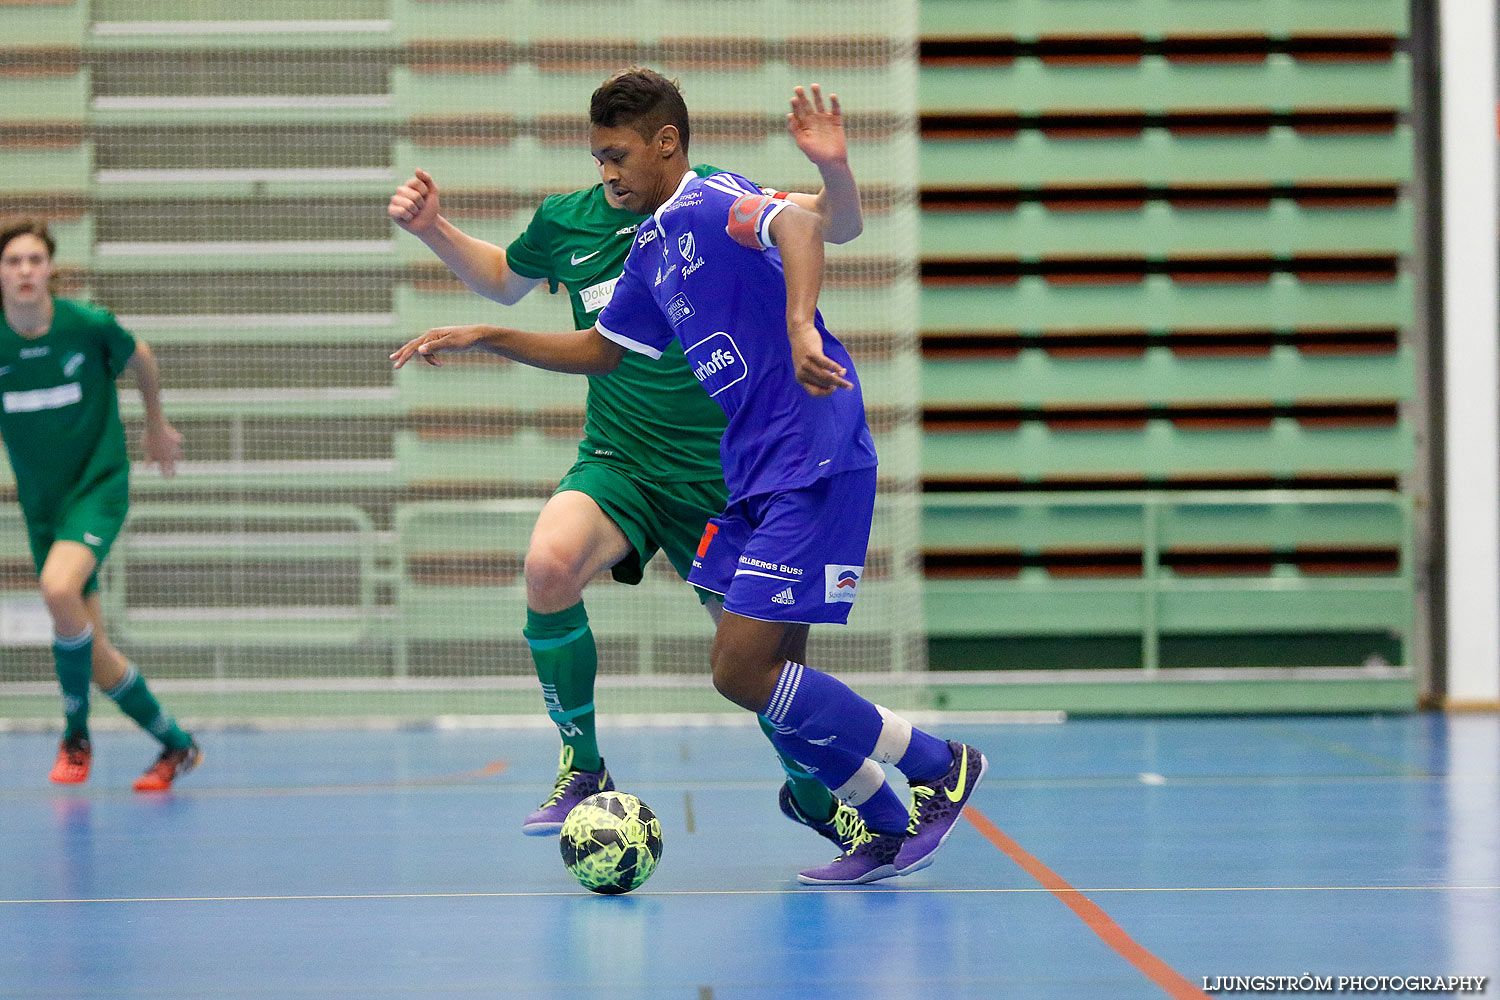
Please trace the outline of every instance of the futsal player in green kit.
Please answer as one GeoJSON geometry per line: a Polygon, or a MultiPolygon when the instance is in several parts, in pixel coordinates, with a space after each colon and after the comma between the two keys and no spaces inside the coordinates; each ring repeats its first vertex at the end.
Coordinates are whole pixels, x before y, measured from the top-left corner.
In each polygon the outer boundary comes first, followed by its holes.
{"type": "MultiPolygon", "coordinates": [[[[608,377],[590,377],[583,438],[576,461],[537,518],[525,562],[528,611],[525,629],[546,707],[562,738],[559,774],[551,794],[522,824],[525,835],[557,834],[569,810],[585,796],[614,787],[597,745],[593,692],[598,659],[582,596],[587,582],[607,567],[619,583],[639,584],[645,564],[660,549],[685,581],[707,520],[721,513],[727,496],[718,445],[726,423],[722,411],[699,387],[679,346],[655,361],[630,353],[608,377]]],[[[397,225],[421,239],[472,291],[503,304],[513,304],[542,282],[568,289],[576,329],[588,329],[608,302],[643,217],[619,207],[603,184],[545,199],[522,234],[504,249],[466,235],[440,214],[437,184],[420,169],[391,198],[387,214],[397,225]]],[[[836,94],[825,104],[818,86],[795,88],[788,116],[789,133],[823,176],[820,194],[779,194],[820,214],[827,242],[846,243],[862,230],[858,191],[847,163],[847,146],[836,94]]],[[[778,753],[787,778],[778,795],[782,813],[847,849],[864,829],[857,811],[836,801],[826,787],[793,759],[778,753]]],[[[399,368],[420,343],[437,341],[448,351],[472,344],[484,327],[451,327],[430,331],[393,354],[399,368]]],[[[708,613],[718,622],[723,599],[700,592],[708,613]]],[[[702,176],[716,172],[713,167],[697,166],[702,176]]]]}
{"type": "Polygon", "coordinates": [[[91,678],[126,714],[163,744],[159,757],[134,784],[136,791],[163,791],[199,762],[199,747],[161,707],[135,666],[113,646],[104,632],[96,574],[123,525],[127,511],[129,462],[114,380],[128,367],[136,376],[146,412],[145,443],[146,455],[170,477],[181,454],[181,436],[163,416],[157,363],[148,345],[123,329],[109,312],[52,296],[51,287],[55,243],[44,224],[23,221],[0,230],[0,297],[4,303],[0,328],[0,431],[12,466],[42,595],[54,624],[54,659],[64,698],[65,730],[50,778],[57,783],[74,784],[86,781],[92,761],[87,719],[91,678]]]}

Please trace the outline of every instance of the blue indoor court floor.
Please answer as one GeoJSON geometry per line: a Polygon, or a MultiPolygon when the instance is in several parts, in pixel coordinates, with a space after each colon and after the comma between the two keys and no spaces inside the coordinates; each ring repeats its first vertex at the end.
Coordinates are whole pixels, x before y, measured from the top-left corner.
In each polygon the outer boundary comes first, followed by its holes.
{"type": "Polygon", "coordinates": [[[620,788],[640,795],[664,820],[664,858],[655,876],[635,894],[604,898],[578,889],[563,868],[554,838],[522,838],[518,824],[551,785],[556,735],[542,728],[199,732],[206,761],[170,795],[134,795],[128,785],[154,754],[142,733],[115,729],[95,733],[95,774],[77,791],[47,784],[56,735],[0,731],[0,998],[424,997],[907,1000],[914,998],[1157,998],[1214,995],[1229,976],[1487,976],[1485,995],[1500,988],[1500,720],[1493,716],[1073,720],[1058,724],[982,724],[954,719],[933,729],[982,747],[991,769],[960,826],[929,870],[866,888],[801,887],[794,872],[829,859],[831,847],[777,812],[775,758],[753,726],[602,727],[605,752],[620,788]]]}

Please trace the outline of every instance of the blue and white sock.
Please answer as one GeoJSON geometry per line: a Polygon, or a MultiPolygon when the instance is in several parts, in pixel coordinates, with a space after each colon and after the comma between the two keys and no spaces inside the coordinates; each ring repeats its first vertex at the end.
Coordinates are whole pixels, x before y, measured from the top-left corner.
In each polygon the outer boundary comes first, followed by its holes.
{"type": "Polygon", "coordinates": [[[799,763],[830,789],[834,797],[855,808],[872,831],[884,833],[904,833],[908,820],[908,810],[885,779],[885,773],[876,762],[830,745],[821,745],[804,740],[795,734],[773,729],[771,735],[772,742],[781,753],[799,763]]]}
{"type": "Polygon", "coordinates": [[[912,782],[931,781],[944,775],[951,768],[953,758],[947,742],[918,729],[899,716],[865,699],[831,675],[788,660],[763,714],[778,731],[791,733],[813,744],[836,747],[847,752],[893,765],[912,782]]]}

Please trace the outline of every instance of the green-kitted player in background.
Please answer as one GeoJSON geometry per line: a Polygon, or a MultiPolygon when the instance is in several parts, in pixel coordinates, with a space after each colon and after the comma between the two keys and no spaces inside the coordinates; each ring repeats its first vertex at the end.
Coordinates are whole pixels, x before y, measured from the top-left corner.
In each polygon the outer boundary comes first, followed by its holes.
{"type": "MultiPolygon", "coordinates": [[[[559,773],[552,793],[522,824],[527,835],[556,835],[571,807],[592,793],[614,788],[597,744],[594,701],[597,654],[582,595],[589,580],[607,568],[619,583],[639,584],[645,564],[661,549],[685,580],[708,518],[719,515],[727,496],[718,449],[726,418],[698,385],[679,346],[654,361],[629,353],[608,377],[590,377],[583,436],[576,461],[538,516],[524,565],[528,607],[525,629],[546,705],[563,741],[559,773]]],[[[576,329],[588,329],[607,304],[643,217],[621,207],[604,184],[545,198],[525,231],[505,249],[467,235],[440,214],[437,183],[421,169],[392,196],[387,213],[397,225],[421,239],[474,292],[505,305],[514,304],[540,283],[568,288],[576,329]]],[[[863,229],[858,191],[847,161],[847,146],[837,96],[826,106],[816,84],[810,95],[796,87],[787,126],[797,145],[821,173],[824,189],[818,194],[780,194],[817,213],[828,242],[846,243],[863,229]]],[[[836,802],[826,787],[795,761],[780,755],[787,779],[778,796],[782,813],[845,848],[864,830],[857,811],[836,802]]],[[[432,330],[423,338],[441,337],[445,351],[476,346],[485,326],[432,330]]],[[[716,622],[723,608],[720,597],[701,594],[716,622]]],[[[705,176],[716,168],[694,167],[705,176]]]]}
{"type": "Polygon", "coordinates": [[[145,453],[169,477],[181,455],[181,436],[162,415],[158,367],[149,346],[123,329],[108,311],[52,297],[54,241],[44,224],[25,220],[0,230],[0,431],[12,466],[42,595],[54,625],[54,659],[64,698],[65,731],[50,778],[55,782],[74,785],[87,779],[91,762],[88,717],[91,678],[130,717],[164,745],[159,757],[133,785],[137,791],[163,791],[200,760],[199,747],[161,707],[137,669],[106,637],[96,575],[124,523],[128,507],[129,459],[114,380],[127,368],[134,371],[145,406],[145,453]]]}

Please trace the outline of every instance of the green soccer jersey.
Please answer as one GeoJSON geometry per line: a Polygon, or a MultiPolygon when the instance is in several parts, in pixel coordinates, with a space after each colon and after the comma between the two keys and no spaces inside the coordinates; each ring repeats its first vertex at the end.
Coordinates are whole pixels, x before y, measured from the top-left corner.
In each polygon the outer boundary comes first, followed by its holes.
{"type": "Polygon", "coordinates": [[[33,339],[20,336],[0,317],[0,429],[16,479],[19,500],[28,522],[46,521],[61,502],[80,489],[128,470],[128,454],[115,383],[135,350],[135,340],[106,310],[55,298],[53,319],[47,333],[33,339]]]}
{"type": "MultiPolygon", "coordinates": [[[[674,344],[656,361],[636,352],[626,352],[617,369],[607,376],[590,376],[584,434],[578,457],[607,460],[629,467],[646,478],[662,482],[701,481],[723,477],[718,446],[727,421],[721,409],[702,390],[692,374],[680,345],[674,344]]],[[[552,292],[561,284],[568,289],[576,329],[590,328],[611,296],[643,216],[609,206],[602,184],[567,194],[548,196],[538,208],[526,230],[506,248],[509,267],[523,277],[546,279],[552,292]]],[[[700,166],[693,168],[701,177],[717,172],[715,168],[700,166]]]]}

